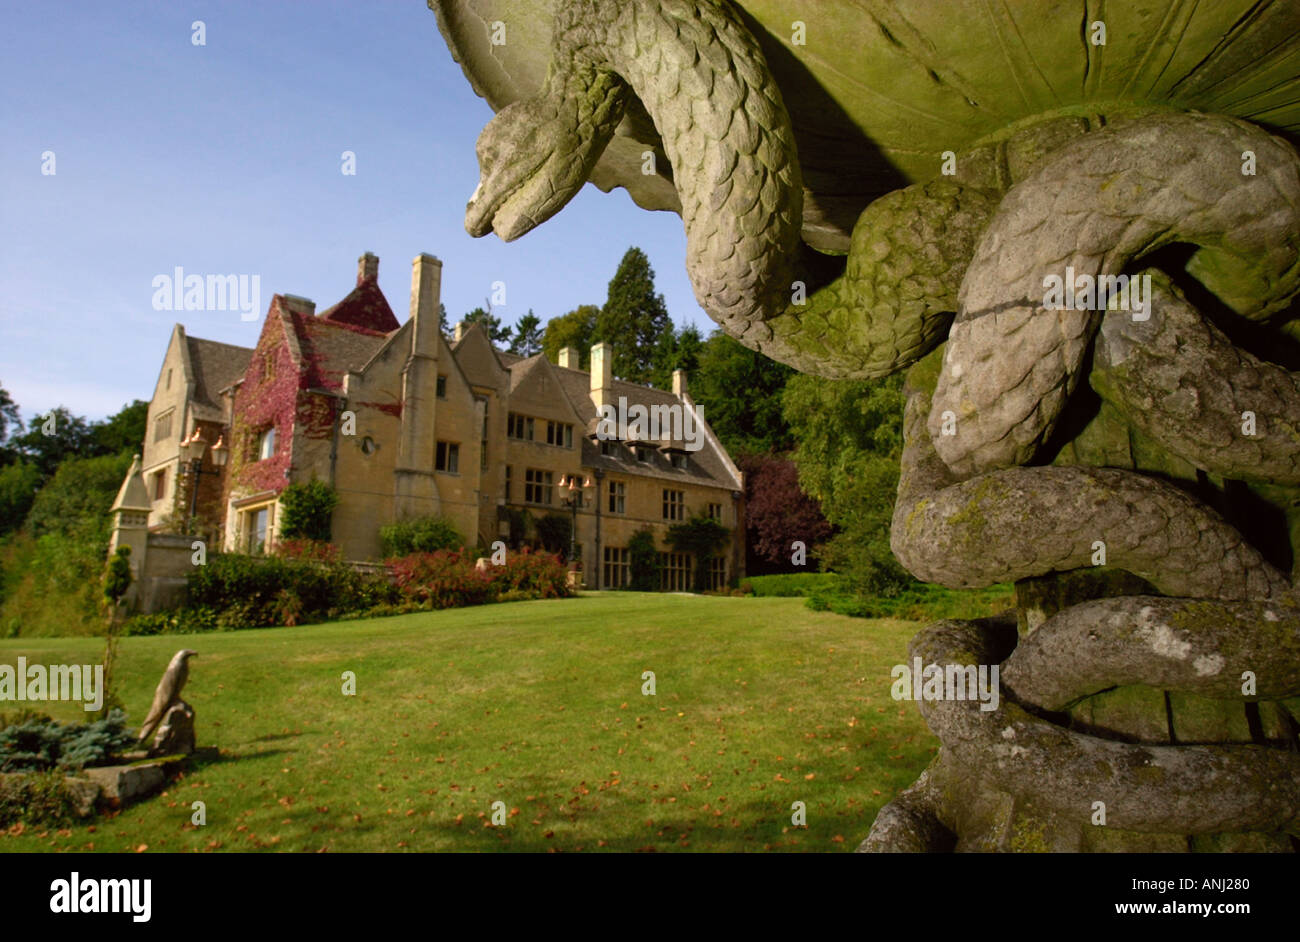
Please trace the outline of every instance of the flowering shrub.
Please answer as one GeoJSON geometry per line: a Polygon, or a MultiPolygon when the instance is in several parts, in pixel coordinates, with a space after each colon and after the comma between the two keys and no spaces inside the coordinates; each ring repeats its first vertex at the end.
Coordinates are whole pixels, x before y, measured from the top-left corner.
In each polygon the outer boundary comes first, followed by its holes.
{"type": "Polygon", "coordinates": [[[487,601],[494,595],[489,575],[475,568],[472,560],[456,551],[441,550],[433,553],[416,553],[386,562],[396,589],[404,600],[429,608],[442,608],[481,604],[487,601]]]}
{"type": "Polygon", "coordinates": [[[335,544],[318,540],[303,538],[282,539],[275,545],[274,555],[287,559],[326,563],[338,562],[340,558],[340,548],[335,544]]]}
{"type": "Polygon", "coordinates": [[[477,570],[473,554],[449,550],[412,554],[388,560],[381,574],[363,573],[333,559],[338,550],[328,544],[294,541],[286,545],[290,555],[260,556],[217,554],[189,574],[188,604],[178,611],[137,616],[127,623],[126,634],[156,634],[301,624],[347,617],[370,617],[505,601],[569,597],[565,567],[554,554],[525,550],[508,553],[506,564],[477,570]]]}
{"type": "Polygon", "coordinates": [[[571,594],[568,587],[566,570],[556,553],[532,552],[526,548],[518,552],[508,553],[505,565],[489,567],[488,574],[493,594],[501,600],[509,592],[511,601],[520,598],[562,598],[571,594]]]}

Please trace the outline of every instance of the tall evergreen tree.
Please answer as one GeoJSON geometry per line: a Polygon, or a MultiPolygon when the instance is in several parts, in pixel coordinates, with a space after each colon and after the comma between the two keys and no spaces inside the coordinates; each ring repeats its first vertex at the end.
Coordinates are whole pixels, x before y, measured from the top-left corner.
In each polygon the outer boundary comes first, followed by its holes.
{"type": "Polygon", "coordinates": [[[595,340],[610,342],[613,346],[613,374],[630,382],[646,384],[653,379],[655,368],[655,353],[665,334],[674,330],[663,297],[654,291],[654,273],[644,251],[632,246],[625,254],[614,277],[609,284],[608,296],[596,323],[595,340]]]}
{"type": "Polygon", "coordinates": [[[521,317],[516,326],[510,342],[509,351],[526,358],[532,356],[542,349],[542,333],[540,320],[530,308],[527,314],[521,317]]]}
{"type": "Polygon", "coordinates": [[[501,345],[509,342],[512,331],[508,325],[503,326],[498,317],[481,307],[478,307],[462,317],[461,322],[467,327],[472,324],[481,324],[488,334],[489,338],[494,345],[501,345]]]}
{"type": "Polygon", "coordinates": [[[592,344],[600,307],[593,305],[580,305],[579,307],[563,315],[550,319],[547,323],[541,342],[542,351],[552,363],[558,363],[560,350],[567,346],[578,349],[582,368],[589,366],[589,349],[592,344]]]}
{"type": "Polygon", "coordinates": [[[651,381],[652,385],[663,390],[671,389],[673,371],[679,369],[685,370],[689,376],[694,376],[698,370],[700,357],[704,347],[704,341],[697,327],[692,323],[680,330],[664,334],[654,352],[654,366],[651,381]]]}

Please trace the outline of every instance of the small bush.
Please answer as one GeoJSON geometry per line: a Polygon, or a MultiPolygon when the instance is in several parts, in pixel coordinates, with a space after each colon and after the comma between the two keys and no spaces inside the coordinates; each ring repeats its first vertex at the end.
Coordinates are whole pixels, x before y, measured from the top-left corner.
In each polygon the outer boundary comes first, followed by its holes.
{"type": "Polygon", "coordinates": [[[23,821],[36,825],[59,827],[71,824],[76,816],[76,804],[70,792],[63,771],[50,770],[16,775],[0,776],[0,828],[8,827],[14,822],[23,821]]]}
{"type": "Polygon", "coordinates": [[[417,553],[387,562],[396,590],[406,602],[434,609],[482,604],[492,596],[490,576],[474,567],[473,562],[458,552],[443,550],[432,553],[417,553]]]}
{"type": "Polygon", "coordinates": [[[285,559],[327,563],[339,562],[341,555],[340,548],[335,544],[318,540],[303,538],[281,539],[274,548],[274,555],[285,559]]]}
{"type": "Polygon", "coordinates": [[[437,516],[428,516],[398,521],[380,528],[380,537],[385,558],[399,558],[418,553],[433,553],[444,550],[459,550],[466,545],[465,539],[451,522],[445,518],[437,516]]]}
{"type": "Polygon", "coordinates": [[[280,514],[280,536],[285,540],[303,539],[325,543],[330,539],[332,514],[341,498],[328,484],[314,479],[307,482],[293,483],[284,488],[279,497],[280,514]]]}
{"type": "Polygon", "coordinates": [[[103,589],[104,595],[111,603],[116,604],[122,597],[130,586],[132,579],[130,564],[131,547],[127,545],[122,545],[117,547],[113,555],[107,563],[103,589]]]}
{"type": "Polygon", "coordinates": [[[87,724],[68,725],[57,723],[47,716],[27,713],[20,721],[0,729],[0,772],[43,771],[54,769],[73,769],[114,763],[118,755],[133,744],[135,738],[125,729],[126,715],[119,709],[112,709],[106,718],[87,724]]]}
{"type": "Polygon", "coordinates": [[[532,599],[563,598],[571,595],[568,585],[566,568],[556,554],[532,552],[526,548],[518,552],[508,553],[505,564],[488,568],[489,584],[497,601],[511,601],[523,598],[532,599]]]}

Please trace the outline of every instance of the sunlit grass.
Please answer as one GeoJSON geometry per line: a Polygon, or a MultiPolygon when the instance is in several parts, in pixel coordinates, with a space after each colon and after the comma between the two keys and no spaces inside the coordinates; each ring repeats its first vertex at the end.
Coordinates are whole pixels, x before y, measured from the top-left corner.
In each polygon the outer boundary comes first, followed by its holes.
{"type": "MultiPolygon", "coordinates": [[[[890,666],[902,662],[915,623],[865,620],[809,611],[801,598],[732,598],[595,592],[570,600],[513,603],[325,625],[174,637],[129,637],[120,646],[121,694],[133,721],[138,721],[171,654],[184,645],[198,649],[184,697],[196,708],[199,744],[220,746],[221,760],[197,768],[156,798],[68,830],[16,829],[0,837],[0,850],[331,850],[850,850],[864,837],[878,808],[917,776],[937,747],[912,704],[890,699],[890,666]],[[806,803],[807,829],[791,828],[791,804],[806,803]],[[506,827],[486,826],[499,799],[508,811],[506,827]],[[207,826],[190,825],[195,800],[206,802],[207,826]],[[341,694],[343,671],[356,673],[356,696],[341,694]],[[641,694],[646,670],[655,672],[656,696],[641,694]]],[[[103,641],[73,637],[0,641],[0,661],[98,662],[103,641]]],[[[84,718],[72,704],[51,704],[56,719],[84,718]]]]}

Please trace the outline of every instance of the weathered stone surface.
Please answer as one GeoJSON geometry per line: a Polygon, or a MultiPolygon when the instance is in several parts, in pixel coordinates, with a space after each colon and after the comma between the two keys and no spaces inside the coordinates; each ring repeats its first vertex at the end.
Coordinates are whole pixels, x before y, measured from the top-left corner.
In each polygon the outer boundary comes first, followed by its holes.
{"type": "Polygon", "coordinates": [[[166,780],[166,766],[162,763],[142,763],[126,766],[113,766],[85,769],[82,774],[102,790],[104,797],[124,802],[146,797],[160,791],[166,780]]]}
{"type": "Polygon", "coordinates": [[[1294,97],[1300,6],[1235,0],[1107,10],[1106,69],[1079,28],[1092,5],[1029,0],[1007,9],[972,0],[935,4],[660,2],[641,0],[431,0],[444,34],[474,85],[499,111],[478,141],[482,180],[466,214],[469,231],[516,238],[559,211],[586,181],[627,187],[642,205],[678,210],[687,230],[687,267],[701,305],[731,335],[774,358],[821,377],[876,376],[909,367],[903,465],[891,536],[894,553],[916,577],[960,588],[1018,581],[1020,642],[1007,622],[938,623],[913,641],[918,651],[949,664],[1003,664],[1003,703],[990,713],[969,702],[921,702],[921,712],[944,746],[920,779],[882,809],[862,850],[1090,851],[1282,850],[1300,828],[1300,736],[1286,701],[1300,684],[1300,624],[1294,580],[1300,569],[1300,322],[1292,305],[1300,286],[1300,157],[1270,130],[1300,131],[1300,101],[1294,97]],[[1115,277],[1150,274],[1147,321],[1094,304],[1061,308],[1046,299],[1047,277],[1115,277]],[[495,20],[522,26],[507,45],[491,44],[495,20]],[[1017,37],[1020,46],[968,41],[986,29],[1017,37]],[[784,38],[796,17],[808,33],[808,51],[784,38]],[[848,254],[842,269],[808,247],[848,254]]]}
{"type": "Polygon", "coordinates": [[[164,716],[158,728],[149,751],[150,756],[189,754],[195,751],[194,709],[182,699],[173,703],[164,716]]]}

